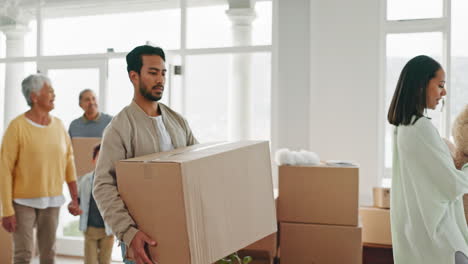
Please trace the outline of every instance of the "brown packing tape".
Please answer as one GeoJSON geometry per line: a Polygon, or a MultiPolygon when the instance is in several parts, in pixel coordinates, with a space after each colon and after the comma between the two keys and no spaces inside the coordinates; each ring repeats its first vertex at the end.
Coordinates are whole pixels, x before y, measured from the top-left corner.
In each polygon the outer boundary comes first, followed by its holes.
{"type": "Polygon", "coordinates": [[[202,146],[201,146],[198,148],[189,149],[185,149],[182,151],[176,153],[172,153],[165,156],[160,157],[149,161],[147,162],[152,162],[162,160],[179,155],[188,153],[200,151],[212,148],[219,146],[226,145],[230,143],[228,142],[224,142],[222,143],[216,143],[212,145],[202,146]]]}
{"type": "Polygon", "coordinates": [[[170,157],[174,157],[183,154],[191,152],[194,150],[201,149],[206,149],[207,147],[214,146],[219,144],[219,142],[212,142],[208,143],[203,143],[179,148],[164,152],[159,152],[151,154],[136,157],[124,160],[119,161],[122,162],[141,162],[145,163],[161,161],[170,157]]]}

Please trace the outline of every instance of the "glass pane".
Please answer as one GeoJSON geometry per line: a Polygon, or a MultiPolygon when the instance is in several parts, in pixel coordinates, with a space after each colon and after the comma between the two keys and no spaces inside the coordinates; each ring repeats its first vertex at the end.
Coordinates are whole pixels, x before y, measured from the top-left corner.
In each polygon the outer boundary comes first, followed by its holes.
{"type": "Polygon", "coordinates": [[[211,55],[187,56],[185,73],[187,86],[185,90],[186,106],[185,116],[187,119],[195,136],[199,142],[222,141],[228,139],[227,123],[228,89],[230,55],[211,55]]]}
{"type": "MultiPolygon", "coordinates": [[[[195,135],[200,142],[219,141],[228,140],[228,106],[229,102],[228,93],[229,85],[232,80],[231,66],[232,54],[219,54],[217,55],[206,55],[188,56],[186,64],[186,79],[187,86],[185,91],[186,105],[186,109],[185,114],[195,135]]],[[[251,139],[264,139],[268,140],[270,137],[270,106],[271,74],[271,55],[268,53],[243,54],[250,55],[250,70],[251,74],[250,79],[250,112],[251,124],[249,133],[251,139]]]]}
{"type": "Polygon", "coordinates": [[[83,111],[79,106],[79,93],[85,89],[92,89],[99,99],[99,68],[88,68],[86,69],[52,69],[48,71],[48,75],[51,80],[56,95],[55,102],[55,108],[51,113],[62,120],[67,130],[68,129],[70,122],[84,114],[83,111]]]}
{"type": "Polygon", "coordinates": [[[438,18],[442,17],[443,13],[443,0],[413,0],[409,1],[405,0],[387,0],[387,20],[398,20],[415,19],[434,18],[438,18]]]}
{"type": "Polygon", "coordinates": [[[468,102],[468,74],[467,76],[468,68],[468,36],[466,28],[468,21],[468,16],[465,15],[468,10],[468,1],[462,0],[452,0],[452,19],[451,23],[452,35],[452,46],[451,71],[449,77],[451,82],[448,93],[451,99],[450,104],[451,124],[457,116],[468,102]]]}
{"type": "Polygon", "coordinates": [[[5,58],[6,56],[6,37],[0,30],[0,58],[5,58]]]}
{"type": "MultiPolygon", "coordinates": [[[[133,98],[134,92],[134,88],[128,76],[126,60],[123,57],[118,59],[113,59],[109,60],[108,71],[109,69],[108,81],[108,85],[109,95],[110,101],[106,103],[107,107],[106,111],[111,115],[115,116],[118,113],[125,107],[131,103],[133,98]]],[[[169,89],[164,90],[164,95],[161,102],[167,105],[169,96],[169,89]]],[[[165,88],[169,87],[166,79],[165,88]]]]}
{"type": "MultiPolygon", "coordinates": [[[[391,102],[400,73],[406,63],[415,56],[424,54],[432,57],[442,64],[442,32],[432,32],[430,33],[393,34],[387,35],[386,81],[385,100],[385,114],[387,113],[391,102]]],[[[393,127],[385,121],[386,126],[385,133],[385,167],[388,168],[392,167],[392,149],[393,145],[392,141],[393,131],[393,127]]],[[[432,119],[433,124],[440,130],[440,127],[442,114],[440,111],[441,103],[436,110],[428,110],[428,114],[432,119]]]]}
{"type": "Polygon", "coordinates": [[[106,103],[107,107],[107,111],[109,114],[114,116],[122,110],[123,108],[131,103],[133,97],[133,93],[134,89],[128,75],[126,68],[127,65],[125,59],[118,58],[120,59],[113,59],[109,60],[108,68],[109,72],[108,78],[108,97],[112,100],[106,103]]]}
{"type": "MultiPolygon", "coordinates": [[[[182,75],[176,75],[174,71],[174,67],[177,65],[181,65],[181,56],[177,55],[171,57],[171,62],[167,64],[168,70],[170,73],[168,78],[170,78],[169,83],[170,81],[170,105],[172,109],[180,113],[182,113],[183,105],[182,75]]],[[[167,95],[165,98],[167,99],[167,95]]]]}
{"type": "Polygon", "coordinates": [[[116,52],[122,52],[129,51],[135,47],[149,42],[153,45],[160,46],[165,49],[176,49],[180,48],[180,9],[174,7],[170,9],[158,10],[151,10],[143,12],[111,14],[75,17],[55,18],[46,19],[44,22],[44,51],[46,55],[80,54],[99,53],[105,53],[110,47],[116,52]]]}
{"type": "MultiPolygon", "coordinates": [[[[187,5],[187,48],[194,48],[226,47],[233,46],[232,31],[232,24],[226,12],[230,6],[226,5],[204,6],[200,5],[198,0],[188,0],[187,5]]],[[[257,2],[255,6],[256,17],[252,23],[252,39],[251,44],[247,43],[244,45],[270,45],[272,36],[271,32],[272,26],[272,1],[265,1],[263,2],[257,2]]]]}
{"type": "Polygon", "coordinates": [[[251,124],[250,139],[261,140],[270,140],[271,136],[270,122],[271,122],[271,53],[258,53],[252,54],[251,73],[251,124]]]}
{"type": "MultiPolygon", "coordinates": [[[[85,69],[50,69],[47,74],[51,80],[56,95],[55,102],[55,107],[52,114],[62,120],[67,130],[71,121],[77,118],[83,114],[83,110],[79,106],[79,94],[82,90],[87,88],[91,89],[99,96],[99,68],[87,68],[85,69]]],[[[78,225],[79,217],[70,215],[67,209],[68,203],[71,199],[69,194],[67,185],[64,184],[63,188],[67,203],[63,205],[60,211],[60,219],[57,233],[58,237],[81,237],[82,233],[78,229],[78,225]]]]}

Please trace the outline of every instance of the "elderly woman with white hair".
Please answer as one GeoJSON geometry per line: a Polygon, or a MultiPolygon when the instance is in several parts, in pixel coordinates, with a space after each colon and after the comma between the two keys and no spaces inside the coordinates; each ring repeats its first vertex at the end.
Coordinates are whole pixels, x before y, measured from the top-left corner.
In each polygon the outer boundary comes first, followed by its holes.
{"type": "Polygon", "coordinates": [[[54,107],[55,94],[49,79],[45,75],[35,74],[27,77],[22,83],[22,91],[30,109],[12,120],[5,132],[1,148],[0,165],[0,196],[2,208],[2,227],[13,234],[14,248],[14,263],[30,263],[32,255],[33,243],[33,227],[37,227],[37,238],[41,264],[54,263],[55,251],[55,241],[60,206],[66,202],[62,192],[62,185],[66,181],[73,201],[68,208],[71,214],[76,215],[81,213],[78,202],[77,194],[76,175],[72,148],[70,138],[61,120],[49,114],[54,107]]]}

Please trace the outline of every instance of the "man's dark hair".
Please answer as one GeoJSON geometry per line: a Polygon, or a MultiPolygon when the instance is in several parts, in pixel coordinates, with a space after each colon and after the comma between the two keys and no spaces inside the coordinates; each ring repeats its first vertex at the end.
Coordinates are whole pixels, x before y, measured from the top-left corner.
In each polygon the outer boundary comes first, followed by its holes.
{"type": "Polygon", "coordinates": [[[101,145],[100,143],[98,144],[95,146],[94,145],[93,152],[93,160],[95,160],[100,150],[101,145]]]}
{"type": "Polygon", "coordinates": [[[430,80],[436,76],[436,72],[443,67],[438,62],[429,56],[421,55],[410,60],[404,67],[400,75],[389,109],[387,118],[390,124],[397,126],[402,125],[410,125],[411,123],[412,116],[416,116],[416,118],[412,124],[413,124],[421,117],[422,117],[426,108],[426,90],[430,80]]]}
{"type": "Polygon", "coordinates": [[[129,53],[128,53],[126,57],[127,67],[128,74],[130,71],[134,71],[138,73],[140,73],[140,71],[143,65],[142,58],[143,55],[156,55],[160,56],[165,62],[165,54],[163,50],[159,47],[155,47],[147,45],[142,45],[144,46],[139,46],[135,48],[129,53]]]}

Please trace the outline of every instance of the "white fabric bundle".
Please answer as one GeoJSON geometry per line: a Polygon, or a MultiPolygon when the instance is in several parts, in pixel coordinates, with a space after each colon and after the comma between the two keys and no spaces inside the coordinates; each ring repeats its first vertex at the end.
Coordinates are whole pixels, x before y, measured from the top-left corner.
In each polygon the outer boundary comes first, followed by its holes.
{"type": "Polygon", "coordinates": [[[277,164],[280,165],[316,165],[320,164],[320,159],[318,155],[316,153],[303,150],[299,151],[292,151],[286,148],[284,149],[280,149],[276,152],[275,159],[277,164]]]}

